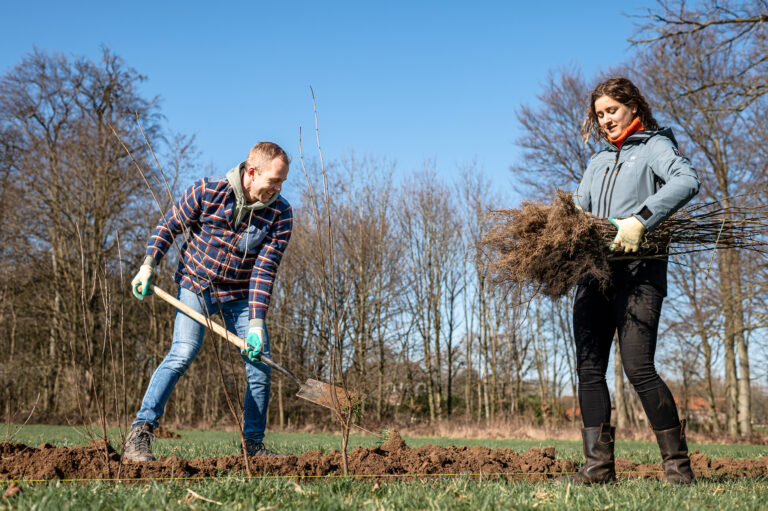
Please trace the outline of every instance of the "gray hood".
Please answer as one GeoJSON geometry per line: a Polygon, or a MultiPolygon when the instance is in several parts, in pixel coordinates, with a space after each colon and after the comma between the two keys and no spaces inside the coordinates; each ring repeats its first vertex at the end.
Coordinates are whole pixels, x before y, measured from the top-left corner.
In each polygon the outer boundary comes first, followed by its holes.
{"type": "Polygon", "coordinates": [[[246,162],[242,162],[239,166],[232,169],[227,172],[226,177],[234,192],[235,200],[235,208],[233,214],[234,221],[233,225],[237,227],[246,215],[255,211],[263,209],[276,201],[279,193],[273,194],[267,202],[258,201],[248,204],[245,199],[244,193],[242,187],[242,177],[246,167],[246,162]]]}

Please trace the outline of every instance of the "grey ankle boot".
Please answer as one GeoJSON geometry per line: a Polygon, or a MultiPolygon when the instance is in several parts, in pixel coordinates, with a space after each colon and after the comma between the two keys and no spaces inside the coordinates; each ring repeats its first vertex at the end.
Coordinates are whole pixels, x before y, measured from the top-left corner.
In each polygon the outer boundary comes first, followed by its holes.
{"type": "Polygon", "coordinates": [[[679,485],[685,485],[690,484],[696,479],[691,466],[685,434],[685,428],[686,422],[684,419],[679,426],[666,430],[658,431],[654,431],[660,450],[662,457],[662,464],[665,471],[665,478],[668,483],[679,485]]]}
{"type": "Polygon", "coordinates": [[[123,460],[144,462],[145,461],[156,461],[151,450],[151,444],[154,439],[151,426],[146,423],[133,426],[132,427],[126,441],[122,456],[123,460]]]}
{"type": "Polygon", "coordinates": [[[563,483],[584,484],[588,485],[593,484],[613,483],[616,479],[614,451],[615,427],[611,427],[607,422],[598,427],[582,428],[583,445],[586,462],[576,474],[565,475],[557,478],[556,482],[563,483]]]}

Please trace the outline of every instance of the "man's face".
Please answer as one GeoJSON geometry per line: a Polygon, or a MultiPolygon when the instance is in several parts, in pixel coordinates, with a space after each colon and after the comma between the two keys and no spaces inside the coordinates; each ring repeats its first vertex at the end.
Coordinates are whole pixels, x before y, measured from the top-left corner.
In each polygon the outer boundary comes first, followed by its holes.
{"type": "Polygon", "coordinates": [[[268,165],[261,169],[257,169],[253,167],[247,167],[243,177],[243,191],[247,202],[252,203],[257,201],[266,202],[276,193],[280,192],[283,183],[287,178],[289,167],[281,158],[275,158],[268,165]]]}

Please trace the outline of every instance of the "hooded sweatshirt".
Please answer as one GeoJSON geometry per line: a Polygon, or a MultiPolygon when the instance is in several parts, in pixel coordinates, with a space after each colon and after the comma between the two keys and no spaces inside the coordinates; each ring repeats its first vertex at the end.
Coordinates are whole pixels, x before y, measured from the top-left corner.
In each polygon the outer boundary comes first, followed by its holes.
{"type": "Polygon", "coordinates": [[[184,241],[180,249],[180,262],[173,280],[182,287],[197,292],[210,289],[212,301],[223,303],[235,300],[248,299],[251,319],[265,319],[277,270],[290,238],[292,227],[292,210],[289,203],[278,192],[265,203],[246,204],[240,177],[243,163],[223,176],[202,178],[187,188],[160,221],[147,243],[145,264],[156,265],[173,245],[176,236],[186,231],[184,241]],[[235,213],[239,215],[239,222],[235,223],[235,213]]]}
{"type": "Polygon", "coordinates": [[[276,200],[279,195],[278,193],[273,194],[266,202],[257,201],[250,204],[246,202],[242,186],[242,178],[246,168],[246,162],[242,162],[239,166],[234,168],[227,172],[226,176],[227,180],[233,189],[235,198],[234,225],[237,227],[247,214],[249,217],[252,212],[262,209],[270,205],[276,200]]]}
{"type": "MultiPolygon", "coordinates": [[[[272,204],[277,200],[279,193],[274,194],[265,202],[257,201],[253,203],[246,203],[245,196],[242,187],[242,177],[246,168],[246,162],[242,162],[239,166],[231,169],[226,173],[226,179],[233,190],[235,201],[235,206],[233,214],[234,222],[233,224],[236,228],[248,214],[250,224],[250,218],[253,212],[263,209],[272,204]]],[[[147,255],[142,263],[149,265],[154,269],[158,263],[151,255],[147,255]]]]}

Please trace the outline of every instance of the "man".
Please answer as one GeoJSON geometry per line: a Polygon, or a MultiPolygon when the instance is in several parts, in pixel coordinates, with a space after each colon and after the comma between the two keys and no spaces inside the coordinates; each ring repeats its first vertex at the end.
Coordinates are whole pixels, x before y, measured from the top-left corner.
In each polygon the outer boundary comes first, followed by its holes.
{"type": "MultiPolygon", "coordinates": [[[[248,349],[241,352],[245,365],[248,384],[244,401],[244,435],[248,455],[276,455],[264,447],[263,442],[270,389],[271,368],[260,362],[259,356],[270,352],[265,319],[277,270],[291,235],[292,211],[288,202],[279,193],[289,171],[289,158],[283,149],[271,142],[260,142],[252,148],[246,161],[219,178],[204,178],[187,188],[178,202],[162,218],[148,242],[144,261],[132,282],[133,293],[140,300],[151,293],[153,270],[173,243],[174,236],[184,233],[179,266],[175,274],[175,282],[179,285],[177,299],[207,316],[223,315],[228,330],[247,340],[248,349]]],[[[136,461],[152,461],[151,442],[166,403],[176,383],[202,347],[205,327],[177,310],[171,349],[152,376],[138,413],[129,433],[123,453],[124,459],[136,461]]]]}

